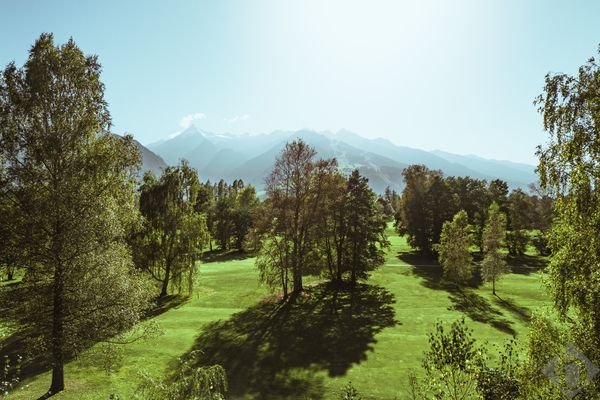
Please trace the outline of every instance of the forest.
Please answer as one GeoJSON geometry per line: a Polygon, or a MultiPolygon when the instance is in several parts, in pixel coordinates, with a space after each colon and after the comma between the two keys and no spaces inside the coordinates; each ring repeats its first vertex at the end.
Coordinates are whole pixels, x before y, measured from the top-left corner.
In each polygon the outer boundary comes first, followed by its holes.
{"type": "Polygon", "coordinates": [[[547,136],[536,152],[538,180],[525,188],[511,188],[506,181],[448,175],[420,164],[409,165],[395,178],[404,189],[376,193],[358,167],[350,172],[339,167],[336,158],[322,158],[312,144],[300,138],[286,142],[264,179],[264,191],[240,179],[209,181],[184,158],[157,173],[142,170],[142,156],[131,135],[114,135],[98,56],[88,55],[72,40],[57,45],[52,34],[42,34],[33,45],[23,66],[12,62],[3,69],[0,81],[0,399],[16,399],[390,399],[600,399],[600,193],[600,67],[593,57],[574,74],[547,74],[542,93],[534,100],[547,136]]]}

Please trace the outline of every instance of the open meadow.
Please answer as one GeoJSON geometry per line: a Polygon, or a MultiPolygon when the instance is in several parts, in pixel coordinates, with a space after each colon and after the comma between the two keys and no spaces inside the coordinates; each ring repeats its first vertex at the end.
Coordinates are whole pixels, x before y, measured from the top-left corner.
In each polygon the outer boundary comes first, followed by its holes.
{"type": "MultiPolygon", "coordinates": [[[[371,278],[353,293],[343,288],[327,288],[315,280],[305,296],[288,306],[279,306],[259,282],[253,258],[244,258],[231,253],[200,265],[196,288],[192,297],[186,301],[172,296],[157,309],[151,319],[160,325],[163,334],[154,338],[123,346],[116,372],[109,373],[85,354],[66,365],[67,389],[54,397],[58,399],[108,399],[111,393],[121,399],[133,399],[143,371],[154,374],[172,370],[186,353],[197,350],[199,362],[224,365],[231,385],[228,398],[261,398],[338,399],[343,386],[351,381],[365,399],[402,399],[407,397],[407,377],[411,369],[420,374],[420,360],[428,345],[427,336],[437,320],[448,322],[464,317],[478,341],[501,345],[515,335],[523,342],[527,334],[529,317],[534,310],[549,303],[542,287],[541,259],[529,255],[497,284],[498,297],[492,295],[490,285],[474,281],[472,286],[458,291],[440,281],[440,266],[433,261],[414,255],[404,239],[388,229],[392,245],[386,255],[386,264],[373,273],[371,278]]],[[[50,372],[25,378],[22,387],[11,395],[9,399],[31,399],[45,392],[50,372]]]]}

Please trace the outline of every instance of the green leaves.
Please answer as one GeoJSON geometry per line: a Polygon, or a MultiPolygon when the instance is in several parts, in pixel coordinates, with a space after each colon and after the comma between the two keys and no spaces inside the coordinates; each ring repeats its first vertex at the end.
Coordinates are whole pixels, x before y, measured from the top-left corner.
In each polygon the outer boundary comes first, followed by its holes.
{"type": "Polygon", "coordinates": [[[493,285],[493,292],[495,295],[495,283],[498,278],[507,271],[508,267],[503,253],[501,252],[504,245],[506,234],[506,219],[505,214],[501,212],[498,204],[494,202],[488,209],[488,220],[483,233],[483,244],[484,258],[482,264],[482,276],[485,281],[491,281],[493,285]]]}
{"type": "Polygon", "coordinates": [[[150,304],[147,280],[133,270],[130,251],[123,242],[130,227],[138,218],[134,195],[134,177],[140,157],[131,137],[122,138],[109,134],[110,115],[103,95],[104,87],[100,80],[100,66],[95,56],[85,56],[72,40],[63,45],[55,46],[51,34],[43,34],[35,43],[23,68],[9,65],[0,77],[0,109],[2,177],[0,204],[15,204],[11,224],[14,228],[10,235],[24,255],[22,263],[26,268],[22,285],[24,296],[19,304],[26,310],[21,316],[25,322],[36,324],[36,341],[44,344],[51,354],[53,373],[51,392],[56,393],[64,388],[63,365],[67,356],[76,354],[97,341],[120,333],[133,327],[150,304]]]}
{"type": "Polygon", "coordinates": [[[443,226],[440,243],[434,247],[438,254],[439,261],[443,268],[443,274],[445,279],[455,283],[458,285],[466,283],[472,277],[472,257],[469,250],[471,243],[471,238],[469,232],[470,228],[468,221],[467,213],[462,209],[454,217],[452,221],[446,221],[443,226]]]}
{"type": "MultiPolygon", "coordinates": [[[[600,364],[600,243],[600,194],[598,190],[600,179],[600,89],[600,65],[592,58],[580,67],[576,75],[558,74],[546,76],[544,90],[534,101],[543,117],[543,125],[549,136],[547,143],[538,147],[537,153],[539,160],[538,170],[542,187],[556,195],[554,224],[548,240],[552,256],[548,269],[548,283],[556,308],[563,319],[568,322],[573,342],[596,364],[600,364]]],[[[596,380],[595,387],[597,392],[599,387],[596,380]]]]}
{"type": "Polygon", "coordinates": [[[145,219],[141,229],[132,240],[136,264],[140,269],[145,270],[161,284],[161,296],[167,296],[169,285],[180,292],[184,290],[191,292],[196,269],[195,262],[199,259],[204,246],[208,239],[205,215],[196,211],[196,202],[200,187],[196,171],[189,166],[185,160],[178,167],[168,167],[158,180],[150,175],[145,176],[140,195],[140,210],[145,219]]]}
{"type": "Polygon", "coordinates": [[[466,326],[466,322],[462,319],[452,323],[449,332],[445,330],[444,325],[440,322],[436,323],[435,331],[429,334],[429,341],[430,349],[425,353],[422,365],[425,371],[425,380],[422,389],[424,398],[447,399],[459,400],[476,398],[476,375],[483,364],[483,349],[477,348],[475,340],[472,336],[472,331],[466,326]]]}

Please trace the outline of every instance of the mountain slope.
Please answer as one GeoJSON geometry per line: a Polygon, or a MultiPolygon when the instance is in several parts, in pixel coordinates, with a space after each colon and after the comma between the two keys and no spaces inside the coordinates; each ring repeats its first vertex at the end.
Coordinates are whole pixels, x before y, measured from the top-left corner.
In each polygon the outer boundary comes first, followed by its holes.
{"type": "Polygon", "coordinates": [[[436,150],[431,152],[449,161],[463,165],[469,168],[480,172],[489,176],[494,176],[498,171],[502,171],[502,175],[503,179],[510,183],[526,182],[531,183],[537,181],[537,176],[535,172],[535,167],[530,165],[501,160],[486,159],[473,155],[459,155],[436,150]]]}
{"type": "Polygon", "coordinates": [[[186,158],[193,167],[197,169],[202,180],[216,181],[220,179],[232,180],[239,178],[262,189],[266,177],[271,170],[276,158],[284,147],[286,142],[299,138],[316,148],[318,158],[328,158],[335,157],[341,170],[346,174],[357,167],[368,178],[373,189],[380,193],[388,186],[400,192],[403,188],[402,169],[411,164],[423,164],[432,169],[442,170],[445,175],[464,176],[489,180],[499,178],[507,181],[511,187],[526,188],[529,183],[536,181],[533,166],[505,161],[489,160],[473,156],[464,156],[438,151],[433,152],[396,145],[385,139],[369,139],[345,130],[336,133],[307,130],[291,131],[275,131],[268,134],[252,135],[248,134],[236,136],[227,134],[217,135],[192,126],[180,134],[167,140],[149,145],[150,149],[163,157],[167,162],[174,164],[181,158],[186,158]]]}
{"type": "Polygon", "coordinates": [[[152,171],[156,176],[160,176],[164,170],[167,166],[164,160],[159,156],[144,146],[135,139],[134,142],[140,152],[142,159],[142,165],[140,173],[143,177],[143,173],[147,171],[152,171]]]}
{"type": "MultiPolygon", "coordinates": [[[[142,160],[142,164],[139,173],[139,175],[141,178],[146,171],[152,171],[156,176],[160,176],[164,170],[168,166],[162,158],[158,155],[153,152],[143,145],[137,140],[133,139],[135,145],[140,153],[142,160]]],[[[112,133],[110,134],[116,137],[122,138],[122,136],[117,134],[112,133]]]]}

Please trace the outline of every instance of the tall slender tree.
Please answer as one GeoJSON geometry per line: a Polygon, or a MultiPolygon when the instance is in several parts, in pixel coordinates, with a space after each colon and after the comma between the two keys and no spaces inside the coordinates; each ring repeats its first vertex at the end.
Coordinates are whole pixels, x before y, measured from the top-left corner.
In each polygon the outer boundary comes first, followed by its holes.
{"type": "Polygon", "coordinates": [[[267,213],[272,222],[272,227],[268,233],[276,236],[278,240],[283,240],[285,244],[281,249],[286,252],[284,259],[289,261],[292,274],[292,292],[297,295],[303,288],[303,276],[311,266],[310,262],[316,239],[315,235],[318,212],[323,203],[325,182],[328,175],[337,167],[336,160],[314,160],[316,153],[315,149],[300,139],[287,144],[276,161],[274,167],[267,180],[267,213]]]}
{"type": "Polygon", "coordinates": [[[142,276],[135,273],[125,239],[129,227],[139,215],[135,208],[134,185],[140,158],[132,137],[120,138],[109,133],[110,116],[104,97],[104,87],[100,79],[100,66],[96,56],[85,56],[71,39],[65,45],[55,46],[52,34],[42,34],[31,49],[25,65],[19,69],[13,62],[5,68],[0,79],[0,151],[3,167],[2,200],[15,204],[14,235],[27,255],[26,279],[22,283],[25,295],[17,302],[28,310],[20,316],[37,326],[40,340],[48,350],[51,362],[52,374],[48,397],[65,389],[64,366],[67,357],[99,340],[133,327],[149,304],[149,292],[142,276]]]}
{"type": "Polygon", "coordinates": [[[346,204],[347,248],[350,264],[351,282],[354,286],[359,278],[366,278],[367,272],[384,263],[384,249],[390,245],[385,235],[386,223],[385,218],[376,201],[376,194],[368,187],[368,179],[360,175],[359,170],[354,170],[348,179],[346,204]]]}
{"type": "Polygon", "coordinates": [[[324,195],[324,202],[319,219],[319,225],[320,229],[319,234],[322,239],[329,278],[338,283],[342,281],[343,274],[347,271],[350,264],[346,250],[347,246],[348,227],[347,226],[347,181],[341,173],[335,172],[328,177],[325,186],[324,195]]]}
{"type": "Polygon", "coordinates": [[[495,202],[490,205],[488,212],[488,220],[483,235],[484,258],[482,265],[482,274],[485,281],[492,282],[492,289],[494,296],[496,293],[496,282],[503,274],[507,272],[508,268],[504,255],[501,250],[503,249],[506,233],[506,219],[505,214],[501,212],[498,204],[495,202]]]}
{"type": "MultiPolygon", "coordinates": [[[[539,147],[537,153],[539,160],[538,171],[542,188],[549,191],[556,199],[554,206],[554,219],[550,237],[552,256],[548,269],[548,282],[555,305],[561,316],[567,321],[572,340],[596,366],[600,364],[600,272],[600,146],[600,65],[597,58],[591,58],[581,66],[576,75],[558,74],[546,76],[544,92],[535,100],[543,117],[543,125],[549,136],[546,144],[539,147]]],[[[600,380],[595,378],[592,393],[600,393],[600,380]]],[[[600,45],[596,56],[600,57],[600,45]]]]}

